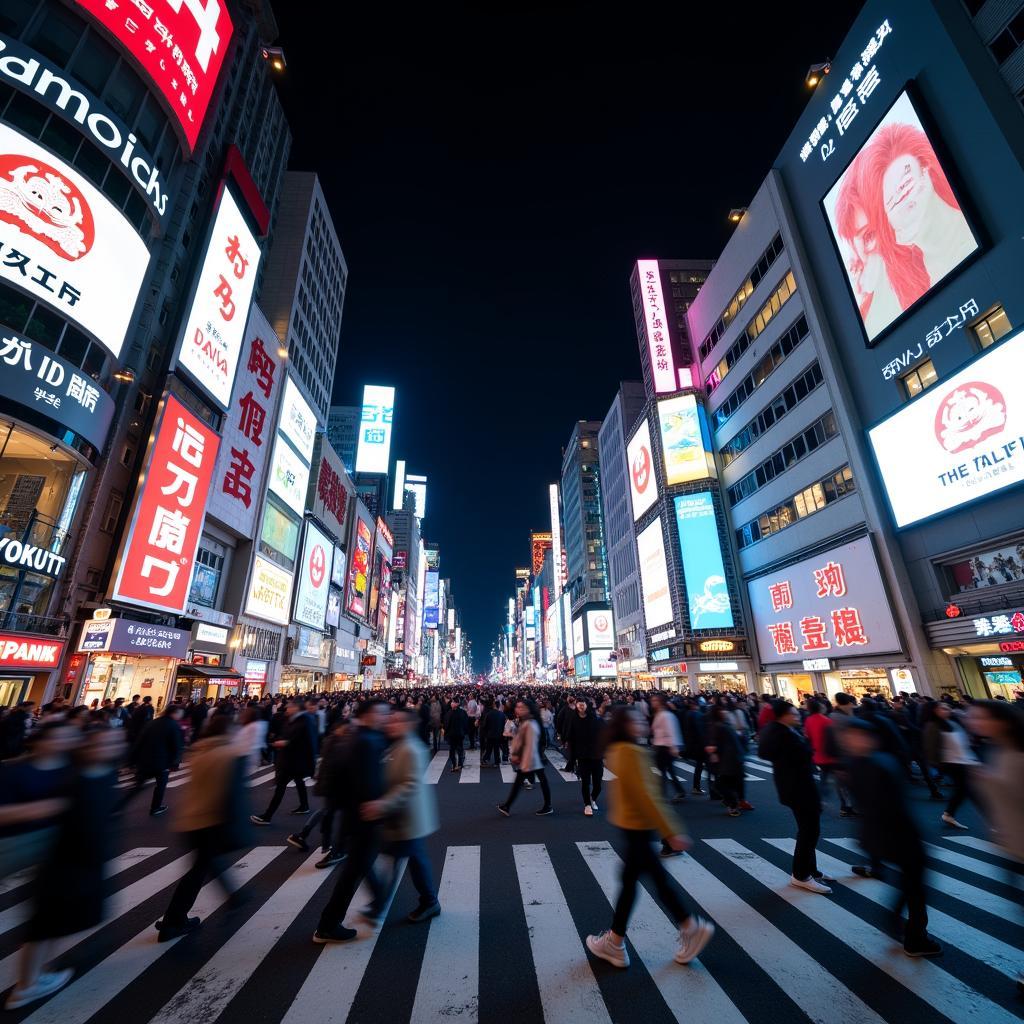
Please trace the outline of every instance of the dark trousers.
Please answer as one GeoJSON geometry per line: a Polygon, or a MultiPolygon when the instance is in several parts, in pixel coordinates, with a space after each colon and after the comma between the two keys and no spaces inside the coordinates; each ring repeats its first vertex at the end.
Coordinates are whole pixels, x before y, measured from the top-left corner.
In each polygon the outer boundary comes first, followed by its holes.
{"type": "Polygon", "coordinates": [[[305,783],[302,777],[279,773],[275,778],[275,788],[271,799],[266,810],[261,816],[265,819],[271,819],[283,800],[289,782],[294,781],[300,808],[308,810],[309,804],[305,783]]]}
{"type": "Polygon", "coordinates": [[[524,772],[517,769],[509,795],[504,804],[508,810],[517,797],[524,782],[532,777],[539,782],[544,799],[543,809],[549,808],[551,804],[551,792],[544,767],[534,772],[524,772]]]}
{"type": "Polygon", "coordinates": [[[482,753],[481,756],[481,763],[492,763],[496,766],[500,764],[501,758],[501,741],[500,737],[484,737],[481,742],[482,753]]]}
{"type": "Polygon", "coordinates": [[[477,726],[474,720],[470,719],[468,730],[469,748],[475,750],[477,737],[477,726]]]}
{"type": "Polygon", "coordinates": [[[432,726],[430,731],[432,751],[435,755],[438,751],[440,746],[441,732],[440,727],[434,727],[432,726]]]}
{"type": "Polygon", "coordinates": [[[510,738],[503,735],[500,742],[500,746],[502,761],[507,764],[510,758],[509,746],[510,742],[510,738]]]}
{"type": "Polygon", "coordinates": [[[175,890],[162,920],[166,925],[181,925],[185,923],[189,913],[202,887],[210,876],[216,876],[226,892],[230,895],[229,874],[224,868],[223,832],[218,826],[186,833],[186,839],[195,856],[192,866],[180,880],[175,890]]]}
{"type": "Polygon", "coordinates": [[[895,861],[901,870],[900,886],[901,896],[896,911],[898,915],[905,904],[907,911],[907,923],[905,929],[905,943],[910,943],[924,939],[927,933],[928,918],[926,905],[925,874],[925,859],[923,849],[918,848],[895,861]]]}
{"type": "Polygon", "coordinates": [[[676,794],[684,794],[684,789],[676,775],[670,748],[661,746],[654,746],[655,764],[661,774],[663,782],[667,780],[675,790],[676,794]]]}
{"type": "Polygon", "coordinates": [[[853,810],[852,798],[841,773],[836,771],[834,767],[827,765],[819,766],[821,790],[825,790],[829,778],[833,778],[840,803],[840,810],[853,810]]]}
{"type": "Polygon", "coordinates": [[[956,812],[969,796],[967,766],[959,764],[943,764],[943,772],[951,781],[953,788],[946,807],[946,812],[954,817],[956,812]]]}
{"type": "Polygon", "coordinates": [[[334,823],[337,808],[332,804],[325,801],[322,807],[309,817],[304,827],[299,834],[302,839],[307,839],[317,825],[320,824],[321,840],[321,845],[324,850],[333,847],[334,823]]]}
{"type": "Polygon", "coordinates": [[[741,781],[739,776],[719,772],[717,783],[718,789],[722,799],[728,808],[735,809],[738,805],[741,798],[741,781]]]}
{"type": "MultiPolygon", "coordinates": [[[[694,759],[695,763],[692,786],[694,790],[700,789],[702,773],[707,766],[707,762],[703,751],[697,753],[694,759]]],[[[708,779],[710,787],[710,771],[709,769],[708,779]]]]}
{"type": "Polygon", "coordinates": [[[448,737],[448,741],[450,749],[449,758],[449,763],[454,767],[463,767],[465,759],[464,737],[460,736],[456,737],[448,737]]]}
{"type": "Polygon", "coordinates": [[[636,896],[637,885],[640,877],[645,874],[654,884],[659,898],[676,922],[680,925],[690,917],[690,912],[671,883],[662,863],[652,847],[653,832],[645,830],[619,830],[626,846],[621,877],[621,887],[615,906],[611,930],[618,935],[625,935],[636,896]]]}
{"type": "Polygon", "coordinates": [[[374,909],[382,912],[390,900],[399,880],[397,869],[399,861],[404,858],[408,860],[408,868],[411,879],[419,897],[419,904],[425,907],[435,903],[437,899],[432,870],[423,839],[417,838],[386,843],[382,852],[394,858],[395,870],[385,889],[382,902],[374,904],[374,909]]]}
{"type": "Polygon", "coordinates": [[[790,808],[796,820],[797,830],[793,859],[792,874],[795,879],[804,880],[810,877],[817,871],[816,854],[816,844],[820,836],[820,807],[808,805],[790,808]]]}
{"type": "Polygon", "coordinates": [[[321,932],[332,930],[342,924],[358,886],[365,878],[372,894],[372,907],[383,907],[387,897],[386,891],[375,872],[374,867],[379,848],[378,830],[359,823],[345,838],[347,857],[332,893],[320,916],[318,928],[321,932]]]}
{"type": "Polygon", "coordinates": [[[603,761],[599,759],[580,759],[578,763],[578,770],[581,782],[582,797],[585,805],[597,800],[602,789],[603,771],[603,761]]]}
{"type": "Polygon", "coordinates": [[[169,775],[169,769],[154,773],[147,773],[137,772],[134,784],[125,794],[118,803],[118,810],[122,809],[142,790],[149,779],[155,779],[155,785],[150,808],[152,813],[162,806],[167,787],[169,775]]]}

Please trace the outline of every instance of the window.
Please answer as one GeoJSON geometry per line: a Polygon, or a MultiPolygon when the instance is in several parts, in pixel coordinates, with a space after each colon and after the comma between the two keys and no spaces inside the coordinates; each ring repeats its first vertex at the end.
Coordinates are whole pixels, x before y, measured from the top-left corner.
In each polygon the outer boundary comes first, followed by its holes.
{"type": "Polygon", "coordinates": [[[932,362],[929,358],[900,378],[908,398],[913,398],[936,382],[937,374],[932,362]]]}
{"type": "Polygon", "coordinates": [[[215,606],[219,583],[224,563],[224,557],[202,546],[197,553],[189,597],[189,603],[195,603],[211,608],[215,606]]]}
{"type": "Polygon", "coordinates": [[[1020,12],[1008,25],[1005,30],[995,37],[989,45],[990,50],[998,63],[1002,64],[1014,53],[1024,40],[1024,12],[1020,12]]]}
{"type": "Polygon", "coordinates": [[[979,344],[982,349],[987,348],[1012,330],[1012,326],[1003,306],[998,306],[978,321],[973,324],[972,328],[979,344]]]}
{"type": "Polygon", "coordinates": [[[100,531],[104,533],[111,534],[115,531],[122,511],[124,495],[116,491],[111,491],[101,519],[100,531]]]}

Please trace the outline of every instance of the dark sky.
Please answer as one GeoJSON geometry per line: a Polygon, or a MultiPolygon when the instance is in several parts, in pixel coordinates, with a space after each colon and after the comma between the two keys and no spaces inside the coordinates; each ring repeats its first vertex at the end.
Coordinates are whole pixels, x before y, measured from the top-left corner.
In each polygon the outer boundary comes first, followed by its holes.
{"type": "Polygon", "coordinates": [[[274,0],[288,65],[280,90],[294,133],[291,167],[318,171],[350,269],[334,395],[336,403],[356,404],[364,382],[397,387],[393,456],[429,477],[426,539],[437,541],[482,672],[513,587],[515,565],[528,565],[528,532],[548,528],[547,485],[560,473],[561,451],[576,419],[604,417],[620,380],[641,376],[627,279],[636,257],[715,258],[728,238],[727,210],[748,203],[808,98],[802,81],[809,65],[833,55],[860,6],[852,2],[619,4],[603,15],[597,5],[519,4],[514,15],[451,10],[425,18],[390,4],[319,4],[274,0]]]}

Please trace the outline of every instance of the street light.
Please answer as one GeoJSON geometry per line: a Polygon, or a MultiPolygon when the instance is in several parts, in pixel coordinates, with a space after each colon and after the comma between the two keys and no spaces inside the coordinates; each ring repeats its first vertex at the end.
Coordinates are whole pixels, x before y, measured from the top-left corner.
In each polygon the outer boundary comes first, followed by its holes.
{"type": "Polygon", "coordinates": [[[805,83],[808,88],[813,89],[818,85],[822,78],[828,75],[831,69],[831,65],[829,61],[825,61],[811,65],[805,77],[805,83]]]}
{"type": "Polygon", "coordinates": [[[273,47],[263,47],[261,53],[264,60],[268,61],[272,69],[277,72],[283,72],[286,68],[287,64],[283,48],[275,46],[273,47]]]}
{"type": "Polygon", "coordinates": [[[747,211],[747,207],[740,207],[738,208],[734,208],[729,211],[728,217],[729,221],[735,224],[740,222],[743,216],[747,211]]]}

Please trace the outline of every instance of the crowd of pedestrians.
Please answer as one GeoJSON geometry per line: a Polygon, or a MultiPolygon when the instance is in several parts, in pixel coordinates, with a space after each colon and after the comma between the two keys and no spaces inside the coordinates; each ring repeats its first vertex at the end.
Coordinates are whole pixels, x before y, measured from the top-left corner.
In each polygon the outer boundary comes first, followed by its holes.
{"type": "Polygon", "coordinates": [[[91,928],[103,921],[103,866],[112,855],[118,815],[152,781],[150,815],[167,817],[193,858],[156,925],[155,942],[178,938],[203,924],[191,911],[203,885],[216,878],[233,908],[242,900],[226,870],[233,854],[252,845],[257,830],[271,827],[291,787],[297,803],[285,812],[302,823],[285,841],[303,852],[318,829],[321,856],[316,868],[341,867],[312,939],[317,943],[350,942],[358,932],[346,924],[356,891],[365,883],[372,900],[357,913],[371,927],[385,918],[406,862],[418,900],[405,917],[416,924],[442,913],[425,839],[440,828],[434,788],[423,783],[429,761],[446,743],[448,771],[457,774],[465,768],[466,750],[479,749],[482,769],[511,765],[514,780],[497,810],[507,818],[523,790],[540,789],[539,817],[556,813],[546,770],[554,747],[578,779],[581,814],[593,818],[607,796],[607,819],[619,831],[624,868],[608,931],[586,939],[592,954],[624,969],[630,963],[624,940],[639,878],[647,876],[679,928],[676,962],[694,960],[714,934],[714,925],[685,905],[660,860],[680,855],[690,846],[679,805],[705,795],[733,819],[754,810],[743,787],[749,753],[770,764],[778,799],[793,814],[795,839],[790,884],[825,897],[831,882],[815,859],[825,793],[835,792],[837,814],[856,819],[865,859],[853,872],[871,878],[891,874],[907,912],[903,946],[909,956],[934,956],[942,950],[927,932],[924,843],[909,798],[910,785],[924,786],[944,806],[935,826],[963,830],[957,812],[970,799],[990,823],[992,840],[1018,865],[1024,864],[1024,719],[1021,707],[998,701],[952,702],[912,696],[895,699],[814,696],[797,705],[758,695],[646,693],[593,687],[468,686],[323,695],[198,700],[155,710],[148,698],[75,708],[58,701],[41,709],[20,705],[0,718],[0,877],[33,870],[32,911],[8,1008],[23,1007],[65,986],[73,972],[50,963],[54,940],[91,928]],[[247,777],[265,766],[275,784],[265,809],[252,814],[247,777]],[[188,778],[167,805],[168,777],[187,762],[188,778]],[[679,771],[684,762],[693,779],[688,791],[679,771]],[[618,782],[604,788],[605,765],[618,782]]]}

